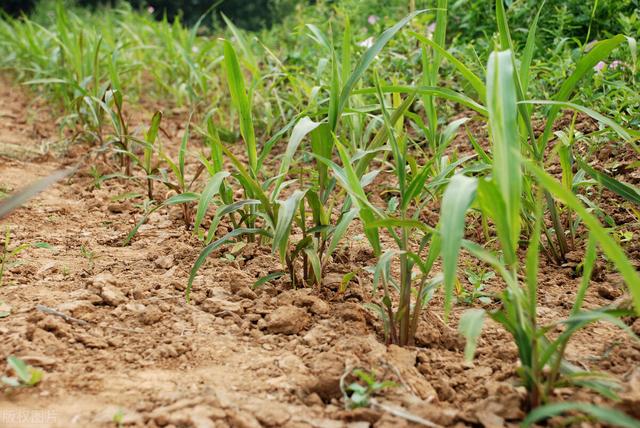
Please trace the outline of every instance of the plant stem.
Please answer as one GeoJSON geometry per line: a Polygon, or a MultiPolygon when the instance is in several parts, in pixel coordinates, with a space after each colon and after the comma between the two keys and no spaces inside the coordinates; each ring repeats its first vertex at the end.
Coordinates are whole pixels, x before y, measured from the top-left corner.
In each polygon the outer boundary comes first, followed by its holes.
{"type": "MultiPolygon", "coordinates": [[[[398,312],[401,315],[400,320],[400,329],[399,346],[406,346],[409,340],[411,287],[411,274],[408,270],[408,258],[406,254],[408,247],[408,234],[406,228],[402,228],[402,246],[401,250],[404,252],[400,255],[400,266],[401,270],[400,283],[400,300],[398,312]]],[[[402,217],[404,218],[404,213],[402,217]]]]}

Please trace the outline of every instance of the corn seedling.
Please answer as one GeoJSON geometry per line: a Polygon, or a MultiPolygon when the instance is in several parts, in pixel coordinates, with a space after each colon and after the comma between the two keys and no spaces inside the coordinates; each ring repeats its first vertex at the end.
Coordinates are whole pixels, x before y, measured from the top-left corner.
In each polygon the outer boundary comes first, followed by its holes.
{"type": "Polygon", "coordinates": [[[423,190],[427,181],[432,175],[432,166],[430,162],[410,175],[406,173],[409,160],[408,145],[405,135],[396,135],[379,81],[377,86],[380,104],[394,162],[392,168],[398,184],[395,190],[399,197],[397,213],[390,214],[374,206],[368,199],[364,188],[371,177],[360,180],[353,165],[353,158],[339,141],[335,142],[342,164],[342,168],[327,158],[319,158],[322,162],[331,167],[339,185],[346,191],[358,209],[368,237],[376,254],[380,254],[381,248],[379,230],[384,227],[393,238],[398,249],[387,251],[381,255],[375,269],[374,282],[374,291],[382,283],[383,294],[382,303],[371,305],[384,322],[386,340],[404,346],[413,344],[422,309],[428,302],[441,280],[438,275],[430,279],[430,273],[438,253],[440,244],[437,234],[430,228],[418,220],[420,209],[414,209],[411,215],[410,210],[414,205],[418,207],[423,206],[425,194],[423,190]],[[397,257],[400,262],[400,277],[397,281],[391,274],[391,261],[397,257]],[[394,308],[391,291],[393,286],[401,296],[398,306],[394,308]],[[412,251],[410,237],[420,245],[418,251],[412,251]],[[418,271],[414,277],[414,266],[418,271]]]}
{"type": "Polygon", "coordinates": [[[146,190],[148,199],[153,200],[153,182],[158,179],[157,175],[160,173],[159,162],[154,162],[154,156],[156,148],[156,142],[160,128],[162,117],[162,112],[156,112],[153,116],[149,127],[145,135],[144,140],[140,140],[130,136],[130,140],[142,146],[143,150],[142,156],[138,156],[134,151],[127,153],[128,157],[134,161],[141,168],[145,175],[144,179],[146,183],[146,190]]]}
{"type": "MultiPolygon", "coordinates": [[[[237,171],[236,178],[243,187],[247,199],[230,204],[215,217],[207,241],[211,242],[212,234],[222,216],[243,209],[247,228],[234,229],[236,236],[244,235],[253,236],[259,229],[261,234],[272,239],[274,252],[278,252],[282,263],[287,268],[294,288],[298,282],[295,262],[299,255],[303,260],[303,278],[320,283],[324,264],[336,247],[349,224],[362,209],[343,211],[335,227],[328,227],[327,223],[331,212],[322,208],[333,185],[328,182],[327,165],[319,166],[318,192],[309,192],[309,189],[295,190],[285,201],[277,201],[282,190],[293,183],[284,179],[289,171],[295,154],[303,138],[311,132],[312,152],[320,161],[333,153],[333,133],[336,127],[353,89],[375,57],[389,40],[419,11],[407,17],[381,35],[379,39],[365,54],[352,73],[348,77],[341,90],[336,61],[334,64],[327,123],[315,122],[306,117],[299,118],[295,124],[277,175],[261,185],[257,180],[259,176],[258,168],[279,136],[288,130],[291,125],[286,126],[265,144],[262,153],[258,157],[250,100],[245,87],[237,55],[230,42],[224,40],[225,64],[233,104],[240,117],[240,129],[245,145],[248,161],[248,169],[243,166],[241,161],[214,136],[213,140],[223,154],[229,158],[237,171]],[[289,240],[293,223],[298,223],[303,232],[303,237],[292,250],[289,240]],[[314,227],[306,229],[305,199],[311,208],[314,227]],[[264,222],[263,228],[256,228],[254,219],[258,215],[264,222]],[[273,190],[268,194],[266,189],[273,184],[273,190]]],[[[206,246],[192,270],[188,287],[189,291],[195,274],[208,255],[218,247],[229,242],[228,235],[206,246]]],[[[366,232],[375,240],[376,231],[370,230],[366,232]]]]}
{"type": "MultiPolygon", "coordinates": [[[[517,92],[511,51],[491,53],[487,73],[487,96],[492,146],[494,159],[491,177],[478,179],[460,175],[454,176],[444,193],[441,222],[443,267],[445,276],[445,308],[449,311],[459,252],[461,245],[474,257],[490,266],[498,272],[507,286],[501,296],[502,308],[488,313],[490,317],[503,326],[512,336],[517,345],[521,364],[518,373],[528,393],[528,407],[532,409],[549,402],[556,387],[569,384],[592,388],[608,397],[616,397],[609,381],[594,373],[584,372],[563,359],[567,343],[576,331],[593,322],[603,320],[612,322],[625,330],[630,331],[619,318],[628,312],[614,309],[583,310],[582,305],[596,257],[596,242],[623,275],[635,302],[636,312],[640,309],[639,276],[618,245],[597,220],[584,207],[575,196],[531,161],[521,159],[518,134],[517,103],[517,92]],[[538,265],[543,219],[543,197],[545,193],[553,196],[576,212],[591,232],[585,258],[583,277],[571,314],[567,319],[548,325],[538,324],[536,308],[538,296],[538,265]],[[521,267],[517,251],[521,227],[520,204],[525,168],[537,184],[535,208],[535,222],[524,265],[521,267]],[[501,251],[499,255],[463,238],[465,213],[472,204],[494,223],[501,251]],[[564,331],[555,339],[548,338],[547,333],[558,324],[564,326],[564,331]]],[[[473,309],[465,313],[460,322],[460,330],[467,338],[466,359],[472,358],[485,314],[485,310],[473,309]]]]}

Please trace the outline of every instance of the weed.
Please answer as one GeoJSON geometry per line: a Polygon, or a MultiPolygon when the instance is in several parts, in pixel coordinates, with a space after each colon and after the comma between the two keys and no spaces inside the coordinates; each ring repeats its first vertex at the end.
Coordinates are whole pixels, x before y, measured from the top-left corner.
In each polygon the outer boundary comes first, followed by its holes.
{"type": "Polygon", "coordinates": [[[456,293],[459,301],[466,304],[473,304],[476,300],[483,304],[488,304],[492,301],[491,296],[484,291],[487,282],[491,280],[496,276],[494,271],[483,269],[478,270],[470,269],[466,269],[465,272],[466,277],[472,288],[471,290],[466,290],[460,286],[456,293]]]}
{"type": "Polygon", "coordinates": [[[95,265],[95,260],[96,256],[94,251],[90,250],[88,247],[83,244],[82,244],[80,248],[80,252],[82,256],[83,257],[87,259],[88,263],[88,270],[89,272],[93,272],[95,265]]]}
{"type": "Polygon", "coordinates": [[[0,377],[1,382],[10,387],[32,387],[38,384],[42,380],[44,373],[42,370],[33,367],[27,364],[22,360],[14,356],[9,356],[7,359],[7,363],[9,367],[14,372],[15,376],[4,376],[0,377]]]}
{"type": "Polygon", "coordinates": [[[379,381],[375,372],[368,372],[361,369],[355,369],[342,376],[340,384],[343,395],[345,399],[345,404],[347,408],[351,409],[363,407],[368,407],[373,396],[382,392],[386,389],[398,387],[397,383],[387,380],[379,381]],[[344,384],[347,375],[354,376],[357,380],[347,385],[344,384]]]}

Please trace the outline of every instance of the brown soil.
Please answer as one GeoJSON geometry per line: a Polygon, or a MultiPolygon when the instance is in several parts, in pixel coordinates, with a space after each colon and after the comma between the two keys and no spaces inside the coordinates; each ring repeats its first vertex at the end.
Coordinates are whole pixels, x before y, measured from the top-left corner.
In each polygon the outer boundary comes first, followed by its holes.
{"type": "MultiPolygon", "coordinates": [[[[46,372],[43,381],[37,387],[6,391],[0,398],[0,427],[115,427],[114,417],[121,414],[123,426],[173,427],[399,427],[412,425],[401,413],[420,417],[442,426],[516,426],[523,417],[523,389],[517,386],[517,352],[510,335],[490,322],[479,344],[478,356],[473,364],[463,363],[463,342],[456,332],[457,320],[467,306],[455,306],[450,322],[444,323],[439,296],[424,317],[417,348],[403,349],[382,343],[380,323],[361,306],[370,299],[371,277],[361,269],[374,261],[357,229],[345,243],[322,288],[289,290],[285,277],[254,291],[249,286],[258,278],[280,268],[269,249],[249,244],[231,257],[228,248],[209,258],[196,279],[191,304],[184,303],[184,290],[189,272],[202,244],[182,225],[178,208],[156,212],[129,246],[120,245],[139,217],[140,209],[131,201],[120,201],[117,196],[142,190],[139,183],[110,180],[97,189],[86,166],[67,181],[50,188],[0,223],[11,230],[12,245],[47,241],[53,248],[32,248],[22,253],[0,286],[0,310],[10,309],[10,315],[0,319],[1,371],[6,372],[5,357],[15,355],[46,372]],[[354,368],[364,368],[399,384],[376,398],[387,408],[345,410],[339,379],[354,368]],[[342,295],[335,291],[344,273],[354,270],[361,280],[342,295]]],[[[47,154],[45,141],[55,141],[56,131],[45,105],[37,102],[8,81],[0,79],[0,147],[11,147],[0,154],[0,186],[7,193],[80,158],[88,149],[76,146],[62,158],[47,154]]],[[[567,359],[577,365],[608,372],[622,382],[624,400],[616,405],[631,413],[640,409],[640,347],[609,324],[598,324],[578,334],[568,347],[567,359]]],[[[578,249],[571,262],[561,268],[542,262],[540,316],[545,323],[567,315],[580,280],[573,271],[582,256],[578,249]]],[[[624,296],[622,281],[602,263],[601,271],[585,302],[587,307],[605,306],[624,296]]],[[[562,389],[557,392],[563,399],[602,402],[600,397],[581,391],[562,389]]],[[[175,137],[182,127],[173,124],[166,132],[175,137]]],[[[495,280],[489,285],[497,290],[500,284],[495,280]]],[[[639,320],[631,327],[640,330],[639,320]]]]}

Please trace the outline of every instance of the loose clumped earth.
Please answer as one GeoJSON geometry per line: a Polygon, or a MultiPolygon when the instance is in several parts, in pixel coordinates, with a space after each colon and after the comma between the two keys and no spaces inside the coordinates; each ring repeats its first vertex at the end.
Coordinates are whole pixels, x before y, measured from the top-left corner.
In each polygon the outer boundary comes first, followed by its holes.
{"type": "MultiPolygon", "coordinates": [[[[83,158],[89,149],[78,145],[58,155],[53,118],[45,105],[5,78],[0,81],[0,183],[9,193],[64,166],[82,162],[77,173],[49,189],[1,222],[11,230],[12,243],[47,242],[51,248],[28,248],[5,276],[5,285],[0,288],[1,310],[10,314],[0,320],[2,356],[14,355],[45,372],[43,381],[34,388],[15,390],[0,397],[0,425],[10,427],[46,426],[57,427],[145,426],[150,427],[413,427],[418,417],[440,426],[517,426],[523,417],[524,390],[517,386],[517,349],[506,331],[490,323],[480,340],[474,364],[463,362],[464,341],[456,331],[457,320],[466,307],[459,305],[446,320],[440,303],[431,305],[416,336],[417,347],[385,346],[380,321],[362,306],[370,301],[371,275],[364,273],[342,293],[337,292],[344,274],[374,258],[359,230],[350,231],[321,287],[291,289],[283,277],[252,290],[255,280],[280,269],[278,258],[268,249],[251,243],[237,250],[223,249],[198,272],[189,304],[184,299],[188,274],[199,252],[198,240],[181,223],[179,208],[170,208],[154,212],[129,247],[120,244],[139,218],[139,208],[117,196],[134,190],[134,185],[124,180],[106,180],[98,189],[83,158]],[[341,383],[351,383],[356,368],[375,372],[379,379],[391,380],[397,385],[376,396],[377,406],[345,411],[341,383]]],[[[640,346],[613,326],[601,322],[578,333],[567,349],[566,358],[576,365],[613,374],[622,383],[620,409],[640,418],[640,346]]],[[[584,249],[571,253],[567,265],[559,267],[541,262],[539,314],[542,323],[568,316],[580,280],[572,269],[582,260],[584,249]]],[[[600,266],[584,305],[591,308],[620,303],[625,297],[623,279],[600,266]]],[[[607,402],[589,392],[559,388],[556,393],[567,401],[607,402]]],[[[165,126],[168,136],[178,141],[185,121],[178,110],[165,126]]],[[[640,259],[636,243],[626,249],[636,264],[640,259]]],[[[628,320],[630,327],[640,335],[640,320],[628,320]]]]}

